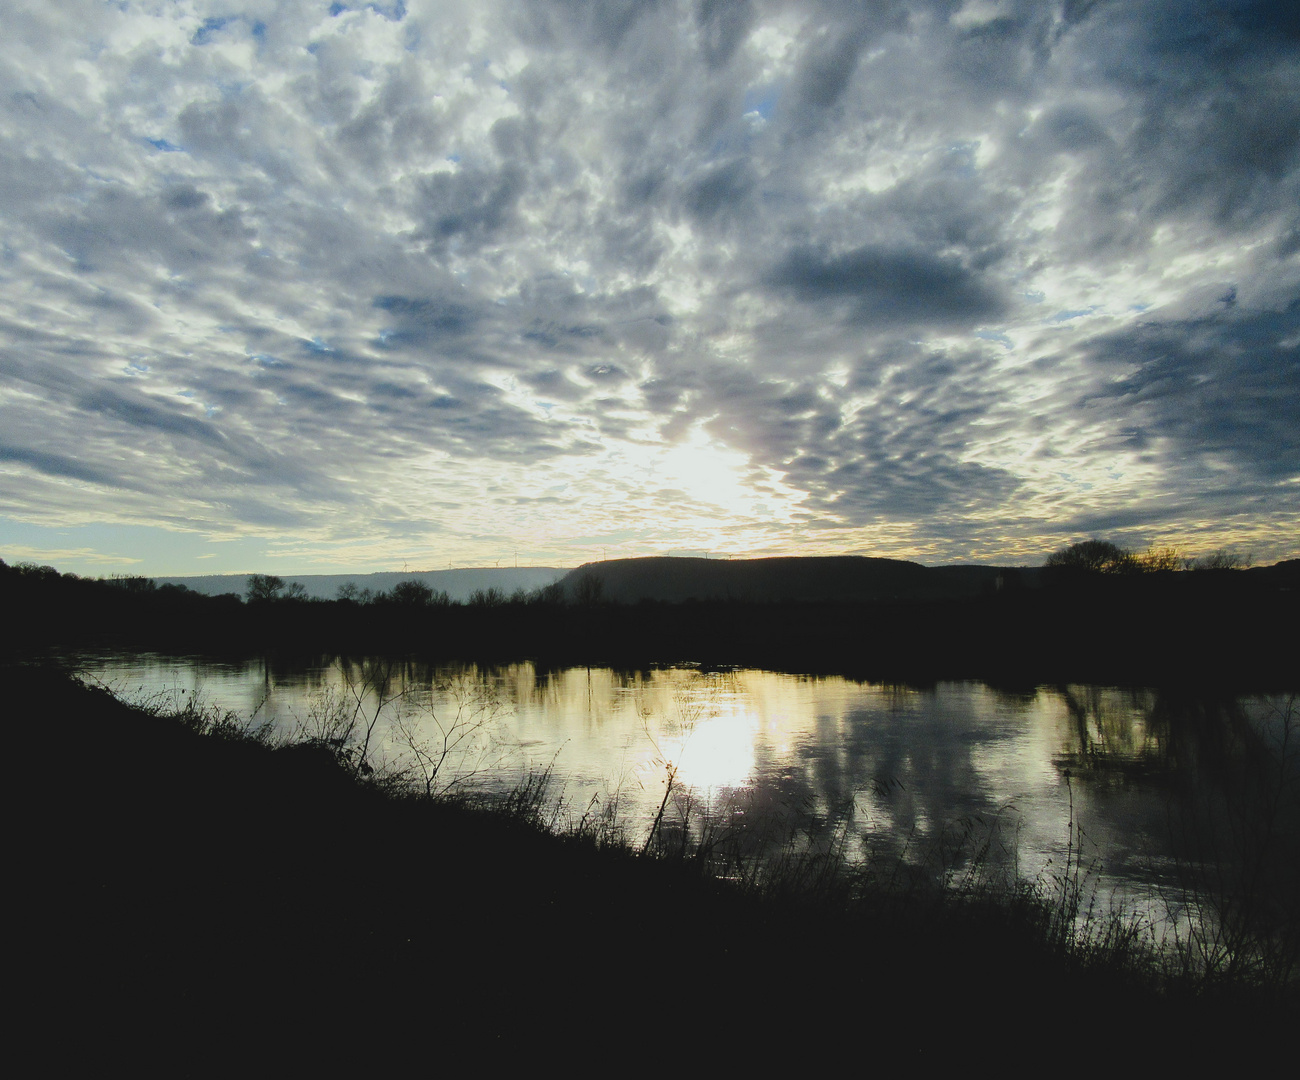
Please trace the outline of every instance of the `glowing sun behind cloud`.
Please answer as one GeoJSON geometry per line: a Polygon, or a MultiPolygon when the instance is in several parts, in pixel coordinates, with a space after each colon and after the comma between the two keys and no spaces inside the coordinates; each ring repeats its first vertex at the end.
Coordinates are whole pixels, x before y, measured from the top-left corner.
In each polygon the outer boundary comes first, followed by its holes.
{"type": "Polygon", "coordinates": [[[872,554],[937,561],[1038,562],[1055,547],[1095,533],[1132,547],[1183,541],[1191,554],[1236,544],[1263,562],[1300,555],[1295,477],[1300,474],[1300,84],[1284,5],[965,3],[946,13],[920,0],[881,5],[475,3],[255,3],[246,15],[210,0],[180,4],[27,4],[0,42],[8,93],[0,99],[0,228],[0,557],[53,558],[78,573],[117,564],[143,573],[356,571],[519,560],[567,567],[605,553],[872,554]]]}

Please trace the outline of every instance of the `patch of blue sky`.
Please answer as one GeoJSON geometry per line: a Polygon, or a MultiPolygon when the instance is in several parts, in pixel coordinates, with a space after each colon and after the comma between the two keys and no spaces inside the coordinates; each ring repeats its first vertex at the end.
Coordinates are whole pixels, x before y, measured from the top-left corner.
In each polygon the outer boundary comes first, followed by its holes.
{"type": "Polygon", "coordinates": [[[1042,303],[1046,299],[1046,294],[1041,291],[1027,291],[1022,294],[1026,300],[1032,303],[1042,303]]]}
{"type": "Polygon", "coordinates": [[[995,342],[1002,345],[1008,350],[1014,350],[1014,344],[1010,338],[1005,332],[995,331],[976,331],[975,336],[980,339],[995,342]]]}
{"type": "Polygon", "coordinates": [[[748,88],[743,96],[741,110],[743,114],[756,113],[765,120],[770,119],[780,96],[779,88],[774,85],[748,88]]]}
{"type": "Polygon", "coordinates": [[[334,350],[329,346],[319,337],[315,337],[311,339],[302,341],[304,346],[308,351],[315,353],[328,353],[334,350]]]}
{"type": "Polygon", "coordinates": [[[261,367],[268,368],[284,366],[284,361],[277,357],[269,354],[262,354],[250,354],[250,359],[260,365],[261,367]]]}
{"type": "Polygon", "coordinates": [[[345,4],[337,0],[329,6],[328,12],[331,17],[337,17],[349,11],[369,10],[392,22],[400,22],[405,18],[407,11],[405,0],[398,0],[392,3],[383,3],[375,2],[356,4],[345,4]]]}
{"type": "Polygon", "coordinates": [[[250,84],[248,80],[240,81],[235,81],[217,80],[215,85],[221,94],[223,99],[233,99],[242,96],[243,92],[250,84]]]}
{"type": "Polygon", "coordinates": [[[1084,309],[1078,309],[1064,310],[1057,312],[1050,321],[1059,323],[1091,315],[1096,311],[1096,307],[1091,307],[1084,309]]]}
{"type": "Polygon", "coordinates": [[[153,139],[148,137],[145,141],[160,151],[165,152],[181,152],[183,148],[170,142],[164,138],[153,139]]]}
{"type": "Polygon", "coordinates": [[[207,18],[201,26],[192,37],[190,43],[197,46],[202,46],[209,43],[229,24],[239,20],[241,16],[218,16],[207,18]]]}
{"type": "Polygon", "coordinates": [[[190,40],[192,45],[201,46],[209,44],[231,24],[243,21],[248,23],[251,35],[260,42],[264,41],[267,28],[267,24],[260,19],[250,20],[245,16],[239,15],[208,17],[190,40]]]}

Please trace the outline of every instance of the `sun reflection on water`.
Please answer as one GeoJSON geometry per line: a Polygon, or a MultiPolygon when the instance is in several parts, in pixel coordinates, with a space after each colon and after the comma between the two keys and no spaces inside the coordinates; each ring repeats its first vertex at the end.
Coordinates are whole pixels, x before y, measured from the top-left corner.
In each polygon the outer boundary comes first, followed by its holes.
{"type": "MultiPolygon", "coordinates": [[[[851,860],[886,852],[924,860],[966,823],[1002,831],[1012,845],[1013,869],[1031,882],[1051,879],[1072,835],[1102,888],[1119,890],[1121,903],[1141,908],[1165,879],[1171,858],[1166,787],[1147,778],[1170,763],[1169,740],[1215,739],[1219,711],[1280,754],[1294,711],[1269,699],[1232,699],[1189,717],[1169,718],[1177,703],[1155,692],[1071,685],[1002,692],[977,683],[952,683],[921,689],[749,670],[712,672],[686,668],[618,672],[603,667],[542,671],[527,663],[492,669],[406,666],[395,676],[417,691],[403,699],[407,722],[429,724],[455,717],[459,699],[447,688],[500,697],[499,721],[480,743],[494,770],[473,777],[484,790],[504,791],[543,770],[552,781],[551,796],[577,809],[610,808],[623,835],[638,846],[656,827],[688,840],[715,822],[782,822],[774,835],[813,838],[844,832],[851,860]]],[[[257,660],[243,666],[147,656],[88,658],[83,669],[104,681],[148,694],[182,690],[215,706],[268,719],[289,735],[323,692],[344,690],[348,673],[337,663],[293,671],[257,660]]],[[[400,764],[401,742],[387,742],[395,763],[400,764]]]]}
{"type": "Polygon", "coordinates": [[[755,741],[759,727],[757,719],[739,707],[698,722],[688,731],[666,736],[658,743],[667,765],[674,767],[676,781],[711,796],[723,789],[739,789],[751,782],[755,768],[755,741]]]}

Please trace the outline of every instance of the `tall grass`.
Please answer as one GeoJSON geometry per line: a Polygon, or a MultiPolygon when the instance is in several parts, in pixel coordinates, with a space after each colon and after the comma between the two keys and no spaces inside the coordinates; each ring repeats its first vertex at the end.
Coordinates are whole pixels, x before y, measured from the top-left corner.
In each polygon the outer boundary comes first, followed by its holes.
{"type": "Polygon", "coordinates": [[[201,687],[192,690],[179,687],[169,687],[145,693],[142,687],[135,693],[126,688],[110,686],[88,672],[77,672],[73,678],[80,684],[106,693],[141,713],[150,717],[170,720],[194,734],[223,741],[249,743],[272,748],[286,743],[269,720],[259,719],[260,704],[247,716],[242,716],[231,710],[223,710],[207,701],[201,687]]]}
{"type": "MultiPolygon", "coordinates": [[[[354,783],[409,802],[450,804],[547,833],[598,853],[672,864],[723,884],[742,898],[839,917],[866,917],[951,935],[978,934],[1067,970],[1100,971],[1158,989],[1195,993],[1240,989],[1288,992],[1295,987],[1297,927],[1294,891],[1266,891],[1266,854],[1276,854],[1278,835],[1290,827],[1291,778],[1284,768],[1264,787],[1247,793],[1270,813],[1244,860],[1196,849],[1197,865],[1184,864],[1176,892],[1158,898],[1182,918],[1165,919],[1120,907],[1104,890],[1101,857],[1075,816],[1073,777],[1065,771],[1070,809],[1063,856],[1027,881],[1019,859],[1019,819],[1010,806],[995,814],[956,818],[925,851],[909,843],[900,849],[855,830],[851,805],[798,825],[776,820],[764,822],[703,804],[677,781],[676,765],[661,754],[665,792],[648,830],[641,835],[623,816],[620,792],[594,797],[578,811],[567,805],[554,774],[554,760],[502,794],[474,794],[465,783],[477,773],[503,707],[492,697],[446,687],[455,710],[439,718],[429,704],[420,705],[436,722],[423,729],[400,714],[409,699],[393,690],[393,672],[367,671],[332,697],[324,696],[290,738],[277,738],[269,724],[207,707],[198,692],[173,691],[134,703],[139,710],[206,738],[276,749],[299,744],[326,750],[354,783]],[[408,753],[381,762],[374,758],[380,714],[394,704],[400,708],[393,726],[408,753]]],[[[1278,722],[1283,751],[1289,750],[1295,714],[1293,701],[1278,722]]],[[[1222,838],[1226,824],[1208,834],[1222,838]]],[[[1205,824],[1188,818],[1186,829],[1205,824]]]]}

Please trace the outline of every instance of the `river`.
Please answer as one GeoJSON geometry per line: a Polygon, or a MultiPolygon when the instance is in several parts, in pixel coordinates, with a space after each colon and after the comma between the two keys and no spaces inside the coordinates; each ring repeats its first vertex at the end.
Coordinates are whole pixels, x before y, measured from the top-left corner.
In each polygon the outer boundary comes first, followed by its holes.
{"type": "Polygon", "coordinates": [[[191,701],[269,727],[276,738],[329,738],[382,775],[401,775],[422,790],[502,793],[545,777],[545,812],[557,827],[615,830],[632,845],[691,850],[711,845],[772,859],[830,850],[865,870],[896,876],[901,868],[940,883],[1021,880],[1053,893],[1065,878],[1086,891],[1084,912],[1123,912],[1163,937],[1184,933],[1201,909],[1184,887],[1198,868],[1249,890],[1281,889],[1284,908],[1295,884],[1280,864],[1295,865],[1300,761],[1296,702],[1286,695],[1232,696],[1084,685],[997,688],[972,681],[919,688],[754,670],[537,668],[527,662],[494,668],[439,667],[403,660],[321,658],[317,663],[284,666],[258,659],[234,663],[148,654],[80,656],[81,671],[127,700],[173,708],[191,701]],[[1277,869],[1245,879],[1261,855],[1277,869]]]}

